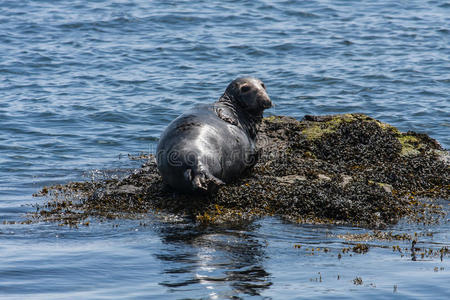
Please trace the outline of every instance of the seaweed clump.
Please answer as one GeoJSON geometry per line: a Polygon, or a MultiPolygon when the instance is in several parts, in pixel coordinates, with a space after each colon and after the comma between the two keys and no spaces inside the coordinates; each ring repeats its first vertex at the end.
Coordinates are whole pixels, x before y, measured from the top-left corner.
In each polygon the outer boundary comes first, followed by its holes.
{"type": "Polygon", "coordinates": [[[164,211],[182,215],[204,224],[232,223],[267,215],[275,215],[296,222],[325,223],[344,223],[377,228],[396,223],[401,218],[407,216],[418,222],[433,222],[436,215],[443,214],[440,205],[422,199],[450,198],[450,185],[449,155],[436,141],[426,135],[412,132],[402,133],[394,127],[362,114],[345,114],[326,116],[305,116],[302,121],[282,116],[275,116],[263,119],[259,127],[257,144],[261,155],[253,170],[237,181],[222,187],[215,195],[197,196],[177,194],[164,185],[158,173],[154,158],[151,154],[142,168],[122,179],[112,179],[94,182],[72,183],[42,189],[40,195],[50,195],[48,202],[37,207],[36,213],[32,214],[31,219],[57,221],[68,225],[88,224],[87,219],[91,217],[117,218],[122,217],[138,217],[151,211],[155,212],[164,211]]]}

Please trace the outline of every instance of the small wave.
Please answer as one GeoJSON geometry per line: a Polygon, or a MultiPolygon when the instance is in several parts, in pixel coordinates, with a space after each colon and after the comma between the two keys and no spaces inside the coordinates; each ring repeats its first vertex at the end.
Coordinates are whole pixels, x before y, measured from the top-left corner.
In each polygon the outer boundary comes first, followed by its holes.
{"type": "Polygon", "coordinates": [[[99,112],[91,113],[85,117],[93,121],[97,121],[115,123],[132,123],[133,119],[133,115],[130,114],[122,111],[123,112],[113,111],[103,111],[99,112]]]}
{"type": "Polygon", "coordinates": [[[285,42],[287,43],[280,44],[273,46],[270,47],[270,49],[278,51],[287,51],[295,49],[299,46],[298,45],[290,42],[285,42]]]}
{"type": "Polygon", "coordinates": [[[364,75],[363,78],[370,80],[383,80],[388,81],[392,80],[392,77],[385,75],[387,74],[380,73],[376,73],[378,74],[372,74],[364,75]]]}
{"type": "Polygon", "coordinates": [[[316,18],[320,18],[320,15],[314,13],[302,11],[288,10],[286,10],[286,14],[290,16],[301,17],[299,18],[309,19],[316,18]]]}
{"type": "Polygon", "coordinates": [[[196,16],[192,14],[186,13],[174,13],[176,14],[170,13],[172,14],[156,15],[151,16],[145,18],[145,21],[148,22],[163,24],[179,25],[194,24],[205,23],[203,22],[211,21],[211,19],[203,17],[196,16]]]}
{"type": "Polygon", "coordinates": [[[226,48],[229,49],[233,51],[233,52],[238,51],[239,53],[243,53],[248,55],[251,56],[255,57],[269,55],[270,53],[261,49],[259,49],[256,47],[250,45],[238,44],[234,44],[236,45],[231,45],[226,48]]]}
{"type": "Polygon", "coordinates": [[[319,76],[311,75],[313,76],[308,76],[308,79],[313,82],[323,82],[328,84],[332,84],[341,83],[345,82],[345,79],[341,78],[326,76],[319,76]]]}
{"type": "Polygon", "coordinates": [[[102,33],[106,33],[112,28],[119,28],[129,24],[133,24],[141,20],[135,19],[120,17],[108,20],[83,21],[79,21],[64,23],[57,26],[60,29],[67,31],[67,30],[74,31],[94,31],[102,33]]]}

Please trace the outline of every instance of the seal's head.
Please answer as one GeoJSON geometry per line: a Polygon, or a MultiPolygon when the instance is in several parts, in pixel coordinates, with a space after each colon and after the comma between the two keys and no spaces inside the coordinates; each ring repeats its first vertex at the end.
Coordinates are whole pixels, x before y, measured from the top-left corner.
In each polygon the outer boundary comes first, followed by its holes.
{"type": "Polygon", "coordinates": [[[266,91],[266,87],[262,81],[256,78],[250,77],[246,77],[244,78],[238,78],[232,81],[228,86],[225,92],[225,96],[231,99],[233,103],[237,105],[241,109],[247,112],[252,115],[257,116],[261,116],[263,111],[268,108],[272,107],[272,103],[266,91]]]}

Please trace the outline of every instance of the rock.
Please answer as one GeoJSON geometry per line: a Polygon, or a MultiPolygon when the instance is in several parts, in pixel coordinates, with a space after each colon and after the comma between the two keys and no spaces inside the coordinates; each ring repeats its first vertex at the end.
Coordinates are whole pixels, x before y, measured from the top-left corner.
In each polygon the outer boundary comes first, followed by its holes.
{"type": "Polygon", "coordinates": [[[341,185],[343,187],[347,186],[352,180],[352,177],[347,175],[342,175],[341,178],[342,178],[341,185]]]}
{"type": "Polygon", "coordinates": [[[450,199],[450,172],[448,154],[435,140],[425,135],[412,132],[402,133],[392,126],[361,114],[346,114],[326,116],[306,116],[301,122],[289,117],[275,116],[263,119],[259,127],[257,143],[261,153],[259,161],[252,170],[241,179],[220,188],[216,194],[207,196],[193,196],[177,194],[165,187],[159,175],[152,155],[148,156],[148,160],[141,169],[121,180],[113,179],[95,182],[71,183],[56,187],[48,187],[40,194],[49,197],[49,201],[32,216],[34,221],[51,220],[65,223],[93,216],[112,218],[133,216],[153,210],[161,210],[188,217],[197,222],[210,224],[232,222],[267,215],[276,215],[288,220],[299,222],[328,223],[348,223],[361,226],[380,227],[395,223],[405,215],[425,223],[424,215],[439,212],[439,206],[428,205],[420,206],[418,197],[450,199]],[[61,201],[61,193],[66,198],[61,201]]]}
{"type": "Polygon", "coordinates": [[[329,181],[333,180],[328,176],[323,174],[319,174],[317,175],[319,180],[329,181]]]}
{"type": "Polygon", "coordinates": [[[392,193],[393,188],[392,185],[386,184],[382,184],[382,188],[388,193],[392,193]]]}
{"type": "Polygon", "coordinates": [[[275,177],[276,180],[282,184],[294,184],[296,180],[297,181],[304,181],[308,179],[304,176],[294,175],[286,175],[288,176],[275,177]]]}

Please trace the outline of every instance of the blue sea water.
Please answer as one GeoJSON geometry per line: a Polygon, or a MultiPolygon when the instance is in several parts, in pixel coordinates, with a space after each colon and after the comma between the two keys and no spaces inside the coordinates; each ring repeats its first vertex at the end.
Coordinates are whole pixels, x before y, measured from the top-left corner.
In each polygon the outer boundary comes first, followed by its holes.
{"type": "MultiPolygon", "coordinates": [[[[392,246],[411,247],[410,242],[369,241],[370,249],[367,254],[345,253],[338,257],[342,249],[356,244],[337,236],[346,233],[360,233],[368,230],[351,227],[289,224],[275,218],[264,218],[241,228],[198,228],[184,221],[149,213],[137,220],[91,220],[90,225],[77,228],[62,227],[52,223],[14,224],[10,221],[23,220],[26,213],[34,211],[33,204],[46,201],[31,196],[43,186],[127,174],[141,163],[127,159],[127,155],[154,151],[161,132],[172,119],[194,104],[214,102],[232,79],[244,75],[259,77],[264,81],[276,107],[266,113],[300,118],[304,115],[361,112],[398,127],[402,131],[412,130],[430,135],[448,149],[450,144],[450,2],[442,0],[416,1],[338,1],[203,1],[98,0],[94,1],[0,1],[0,222],[0,299],[237,299],[388,298],[415,299],[420,298],[449,299],[450,265],[448,257],[430,256],[414,261],[408,251],[392,251],[392,246]]],[[[448,215],[439,225],[425,226],[403,222],[386,230],[410,234],[419,233],[419,247],[437,249],[450,244],[448,215]]]]}

